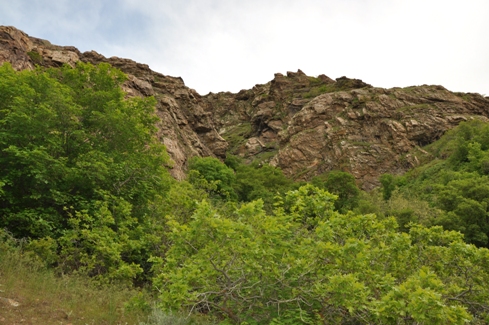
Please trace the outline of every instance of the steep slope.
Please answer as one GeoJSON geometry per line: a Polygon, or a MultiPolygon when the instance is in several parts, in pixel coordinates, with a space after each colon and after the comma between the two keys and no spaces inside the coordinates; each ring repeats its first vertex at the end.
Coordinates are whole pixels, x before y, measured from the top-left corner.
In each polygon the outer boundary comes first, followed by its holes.
{"type": "Polygon", "coordinates": [[[343,77],[333,80],[324,75],[309,77],[301,71],[275,75],[272,81],[235,94],[221,93],[202,96],[185,85],[182,79],[168,76],[150,70],[147,65],[116,57],[106,58],[94,51],[82,53],[73,47],[52,45],[47,41],[31,37],[13,27],[0,27],[0,64],[9,61],[16,70],[33,69],[35,65],[48,66],[73,65],[78,61],[96,63],[107,62],[127,73],[130,79],[124,84],[128,96],[156,96],[161,140],[166,146],[173,161],[172,175],[179,179],[183,178],[187,159],[194,155],[223,157],[228,153],[237,154],[249,161],[265,161],[282,168],[287,175],[299,179],[305,179],[333,169],[340,169],[352,172],[364,189],[370,189],[378,184],[378,176],[384,172],[399,173],[417,165],[416,149],[437,139],[446,131],[462,121],[475,118],[489,120],[489,98],[477,94],[453,93],[440,86],[424,86],[386,89],[372,87],[360,80],[343,77]]]}

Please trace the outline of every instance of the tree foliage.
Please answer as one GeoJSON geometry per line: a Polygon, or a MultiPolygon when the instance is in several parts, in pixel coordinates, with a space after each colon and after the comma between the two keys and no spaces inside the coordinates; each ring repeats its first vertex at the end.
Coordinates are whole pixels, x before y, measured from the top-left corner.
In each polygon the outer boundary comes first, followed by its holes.
{"type": "Polygon", "coordinates": [[[224,324],[442,324],[483,323],[489,321],[489,254],[488,247],[489,227],[489,125],[476,121],[462,124],[428,149],[435,158],[404,176],[383,175],[381,179],[382,189],[369,196],[359,190],[352,175],[337,170],[327,173],[302,186],[286,178],[280,169],[269,165],[245,164],[236,157],[229,156],[224,163],[212,157],[190,159],[187,181],[170,180],[165,166],[168,160],[163,146],[156,140],[154,98],[127,98],[121,88],[127,76],[107,64],[93,65],[80,63],[75,67],[16,72],[8,64],[0,68],[0,248],[11,250],[19,241],[25,249],[61,273],[73,272],[94,277],[101,283],[149,284],[157,295],[161,309],[205,314],[224,324]]]}
{"type": "Polygon", "coordinates": [[[67,66],[55,69],[16,72],[7,63],[0,68],[0,189],[0,226],[9,229],[15,236],[36,239],[52,237],[59,241],[63,264],[70,264],[70,269],[85,270],[90,274],[110,273],[117,279],[123,272],[130,278],[141,270],[135,265],[143,259],[144,233],[141,229],[155,195],[166,190],[167,171],[164,167],[167,157],[163,146],[157,143],[155,137],[155,99],[125,98],[120,86],[126,78],[123,73],[107,64],[94,65],[79,63],[75,69],[67,66]]]}
{"type": "Polygon", "coordinates": [[[259,164],[255,163],[249,164],[244,164],[237,156],[228,156],[225,161],[226,165],[230,166],[235,172],[236,176],[236,181],[234,185],[235,192],[238,196],[239,201],[244,202],[250,202],[261,198],[264,202],[264,206],[267,211],[271,211],[275,197],[280,196],[295,186],[294,182],[287,178],[279,168],[266,164],[259,164]]]}
{"type": "Polygon", "coordinates": [[[207,190],[211,196],[225,200],[236,200],[237,196],[234,190],[233,186],[236,180],[236,177],[234,171],[216,158],[210,157],[192,157],[189,162],[189,181],[196,186],[207,190]]]}
{"type": "Polygon", "coordinates": [[[391,218],[380,220],[374,215],[341,214],[333,210],[332,195],[326,192],[309,186],[287,194],[286,203],[279,205],[273,215],[267,215],[260,201],[254,201],[241,207],[229,216],[220,214],[206,202],[201,203],[189,223],[183,224],[173,219],[169,220],[173,244],[165,258],[155,260],[158,275],[154,283],[159,287],[161,307],[170,310],[185,307],[193,311],[212,314],[230,319],[235,323],[264,324],[397,323],[462,324],[468,321],[487,317],[488,292],[484,285],[489,278],[489,252],[464,243],[460,234],[436,228],[412,227],[409,233],[398,233],[396,222],[391,218]],[[304,220],[295,216],[305,213],[315,222],[315,228],[305,227],[304,220]]]}
{"type": "MultiPolygon", "coordinates": [[[[486,170],[489,159],[489,124],[475,120],[470,122],[462,123],[456,128],[450,131],[439,140],[426,149],[436,158],[431,161],[415,169],[403,178],[405,182],[398,184],[399,191],[408,197],[414,197],[425,200],[434,207],[442,210],[443,214],[436,218],[431,218],[430,223],[434,225],[441,225],[446,229],[459,231],[464,234],[466,241],[482,247],[489,247],[489,177],[486,170]]],[[[390,182],[395,184],[396,178],[390,182]]]]}
{"type": "Polygon", "coordinates": [[[335,202],[335,206],[337,210],[345,213],[348,211],[354,210],[358,205],[360,197],[360,189],[357,187],[355,179],[353,175],[342,171],[334,170],[319,176],[312,179],[311,183],[318,187],[323,188],[333,194],[337,195],[339,197],[335,202]]]}
{"type": "Polygon", "coordinates": [[[189,160],[189,181],[196,187],[205,190],[213,199],[217,199],[223,201],[248,202],[258,199],[263,199],[266,210],[271,211],[275,197],[283,194],[294,187],[294,182],[287,178],[280,169],[266,164],[260,165],[253,163],[248,165],[243,163],[237,156],[228,156],[224,163],[213,157],[194,157],[189,160]]]}

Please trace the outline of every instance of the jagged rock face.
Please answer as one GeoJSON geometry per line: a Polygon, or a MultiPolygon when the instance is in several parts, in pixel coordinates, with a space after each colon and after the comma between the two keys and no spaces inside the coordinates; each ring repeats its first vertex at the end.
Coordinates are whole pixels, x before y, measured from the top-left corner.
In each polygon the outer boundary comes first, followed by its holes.
{"type": "Polygon", "coordinates": [[[320,95],[312,100],[290,119],[285,130],[279,133],[280,140],[283,145],[271,162],[283,168],[286,173],[291,174],[300,170],[305,178],[334,169],[345,169],[351,172],[361,183],[366,190],[378,185],[378,176],[385,172],[400,173],[418,164],[417,157],[412,153],[413,149],[432,143],[436,140],[447,130],[468,119],[478,118],[486,120],[489,112],[489,101],[478,94],[456,95],[439,86],[424,86],[401,89],[363,88],[320,95]]]}
{"type": "Polygon", "coordinates": [[[272,81],[235,94],[227,92],[202,96],[185,86],[182,79],[168,76],[150,70],[147,65],[115,57],[107,58],[93,51],[82,53],[73,47],[52,45],[47,41],[31,37],[12,27],[0,27],[0,64],[9,61],[16,70],[33,69],[36,64],[46,66],[74,65],[79,61],[94,63],[106,62],[120,69],[129,76],[123,87],[128,96],[155,96],[157,103],[159,138],[166,146],[173,161],[172,175],[178,179],[184,178],[186,162],[192,156],[215,156],[223,158],[228,153],[240,155],[248,161],[260,160],[278,166],[288,175],[297,179],[306,179],[330,170],[339,169],[351,172],[365,190],[378,186],[378,177],[383,173],[402,173],[418,163],[415,149],[435,141],[446,131],[462,121],[475,118],[489,120],[489,99],[478,94],[453,93],[440,86],[426,86],[385,89],[373,87],[359,80],[343,77],[333,80],[324,75],[309,77],[301,71],[276,74],[272,81]]]}
{"type": "Polygon", "coordinates": [[[258,85],[250,90],[243,90],[237,94],[223,93],[205,96],[207,110],[213,113],[213,120],[220,133],[230,143],[230,151],[251,161],[255,159],[264,160],[282,169],[286,174],[295,178],[307,180],[316,175],[335,169],[345,170],[353,174],[364,189],[368,190],[379,185],[378,177],[384,173],[402,173],[419,163],[414,150],[437,140],[442,134],[462,121],[477,118],[486,120],[489,115],[489,99],[478,94],[453,93],[440,86],[425,86],[387,89],[375,88],[356,79],[340,78],[334,81],[323,75],[317,78],[307,77],[300,70],[296,73],[276,74],[274,80],[265,85],[258,85]]]}

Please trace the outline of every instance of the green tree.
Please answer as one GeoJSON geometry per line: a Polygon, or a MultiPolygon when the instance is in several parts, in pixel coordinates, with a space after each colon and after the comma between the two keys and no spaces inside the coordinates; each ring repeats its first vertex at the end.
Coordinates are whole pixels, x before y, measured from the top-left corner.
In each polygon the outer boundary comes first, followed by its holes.
{"type": "Polygon", "coordinates": [[[234,171],[216,158],[210,157],[192,157],[189,161],[189,181],[196,186],[207,189],[209,193],[212,197],[221,199],[222,200],[236,200],[237,196],[233,188],[236,178],[234,171]]]}
{"type": "Polygon", "coordinates": [[[259,199],[263,200],[265,209],[270,213],[273,208],[274,197],[283,195],[294,186],[294,182],[286,177],[280,169],[267,164],[263,164],[253,163],[248,165],[243,163],[237,156],[228,156],[225,161],[226,165],[230,167],[235,171],[236,179],[233,186],[240,202],[250,202],[259,199]]]}
{"type": "Polygon", "coordinates": [[[81,254],[98,260],[92,263],[81,257],[72,266],[91,274],[120,273],[126,268],[130,277],[139,272],[139,267],[130,265],[143,263],[149,251],[144,244],[146,216],[151,212],[151,203],[157,195],[167,190],[168,174],[164,166],[167,161],[165,149],[156,139],[155,99],[126,98],[120,86],[127,76],[107,64],[94,65],[79,63],[76,68],[66,67],[54,69],[16,72],[7,63],[0,68],[0,188],[0,227],[5,227],[17,237],[54,238],[59,241],[62,254],[77,256],[81,254]],[[103,254],[92,253],[98,250],[108,250],[103,254]]]}
{"type": "Polygon", "coordinates": [[[334,170],[332,171],[312,179],[311,183],[318,187],[322,188],[333,194],[337,195],[339,197],[335,202],[335,208],[339,211],[345,213],[350,210],[355,209],[358,205],[361,191],[357,186],[354,176],[352,174],[342,171],[334,170]]]}
{"type": "MultiPolygon", "coordinates": [[[[427,147],[426,150],[431,154],[432,160],[408,173],[404,178],[407,182],[398,185],[400,195],[411,200],[424,200],[429,203],[430,207],[442,211],[432,217],[427,224],[441,225],[446,229],[459,231],[464,234],[465,241],[481,247],[489,247],[489,181],[487,173],[489,164],[489,124],[478,120],[462,123],[457,127],[449,131],[438,141],[427,147]]],[[[409,211],[398,211],[391,211],[401,219],[416,221],[416,217],[409,211]]],[[[402,227],[406,224],[401,222],[402,227]]]]}
{"type": "Polygon", "coordinates": [[[476,176],[468,178],[455,180],[450,181],[446,186],[439,187],[437,194],[437,204],[442,210],[448,212],[441,218],[432,222],[435,224],[443,225],[446,229],[457,230],[463,233],[467,242],[480,246],[486,246],[489,244],[488,240],[489,230],[489,179],[486,175],[482,177],[476,176]]]}
{"type": "Polygon", "coordinates": [[[392,194],[396,187],[396,182],[395,177],[391,174],[382,174],[380,178],[380,182],[382,186],[382,191],[383,197],[385,201],[389,200],[391,198],[392,194]]]}

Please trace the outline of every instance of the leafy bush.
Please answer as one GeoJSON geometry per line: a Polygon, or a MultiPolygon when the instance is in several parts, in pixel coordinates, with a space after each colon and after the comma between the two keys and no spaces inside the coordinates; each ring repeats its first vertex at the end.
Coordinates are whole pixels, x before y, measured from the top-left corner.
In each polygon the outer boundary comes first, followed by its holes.
{"type": "Polygon", "coordinates": [[[192,157],[189,162],[189,181],[196,186],[207,190],[211,196],[225,200],[236,200],[237,196],[233,188],[236,178],[234,171],[216,158],[210,157],[192,157]]]}
{"type": "Polygon", "coordinates": [[[335,208],[339,211],[345,213],[348,211],[354,210],[358,205],[360,197],[360,190],[357,186],[354,176],[349,173],[337,170],[333,170],[325,174],[316,177],[311,180],[311,183],[318,187],[322,188],[339,197],[335,202],[335,208]]]}
{"type": "MultiPolygon", "coordinates": [[[[489,179],[487,173],[487,161],[489,161],[489,124],[475,120],[470,122],[462,123],[457,127],[450,131],[439,140],[426,148],[435,156],[442,159],[436,159],[410,172],[405,178],[407,182],[399,187],[400,192],[404,193],[406,197],[413,196],[427,201],[434,207],[445,212],[437,218],[431,217],[431,225],[441,225],[446,229],[459,231],[464,234],[466,241],[481,247],[489,247],[489,179]]],[[[391,183],[395,184],[394,178],[391,183]]],[[[387,183],[381,179],[383,183],[387,183]]]]}
{"type": "Polygon", "coordinates": [[[267,211],[271,212],[273,207],[273,203],[276,196],[280,196],[294,187],[294,182],[287,178],[280,169],[267,164],[261,164],[253,163],[248,165],[243,163],[237,156],[227,156],[225,163],[235,171],[236,176],[236,180],[234,184],[234,189],[240,202],[250,202],[254,200],[261,199],[264,201],[264,205],[267,211]]]}
{"type": "MultiPolygon", "coordinates": [[[[55,271],[46,267],[46,263],[31,252],[31,243],[27,240],[17,240],[5,231],[0,229],[0,295],[3,299],[10,298],[16,300],[21,304],[17,308],[10,309],[2,304],[1,309],[2,322],[6,324],[13,324],[18,323],[20,319],[25,319],[26,323],[47,324],[65,323],[80,324],[137,324],[138,320],[142,319],[149,313],[140,306],[126,307],[127,303],[135,298],[143,296],[140,291],[117,285],[111,285],[100,287],[86,277],[69,275],[57,276],[55,271]]],[[[144,299],[148,299],[147,294],[144,299]]]]}
{"type": "Polygon", "coordinates": [[[266,215],[260,200],[248,203],[229,215],[223,215],[204,202],[200,204],[189,223],[185,224],[170,219],[172,246],[164,258],[154,259],[156,276],[154,283],[159,288],[161,305],[164,310],[177,310],[182,308],[227,319],[233,323],[264,324],[393,323],[441,323],[462,324],[470,320],[480,321],[487,317],[489,292],[485,285],[489,278],[489,252],[464,243],[459,233],[443,231],[441,227],[429,228],[412,225],[408,233],[399,233],[394,218],[379,219],[374,215],[341,214],[333,210],[333,196],[325,191],[308,186],[288,193],[283,203],[278,205],[274,215],[266,215]]]}

